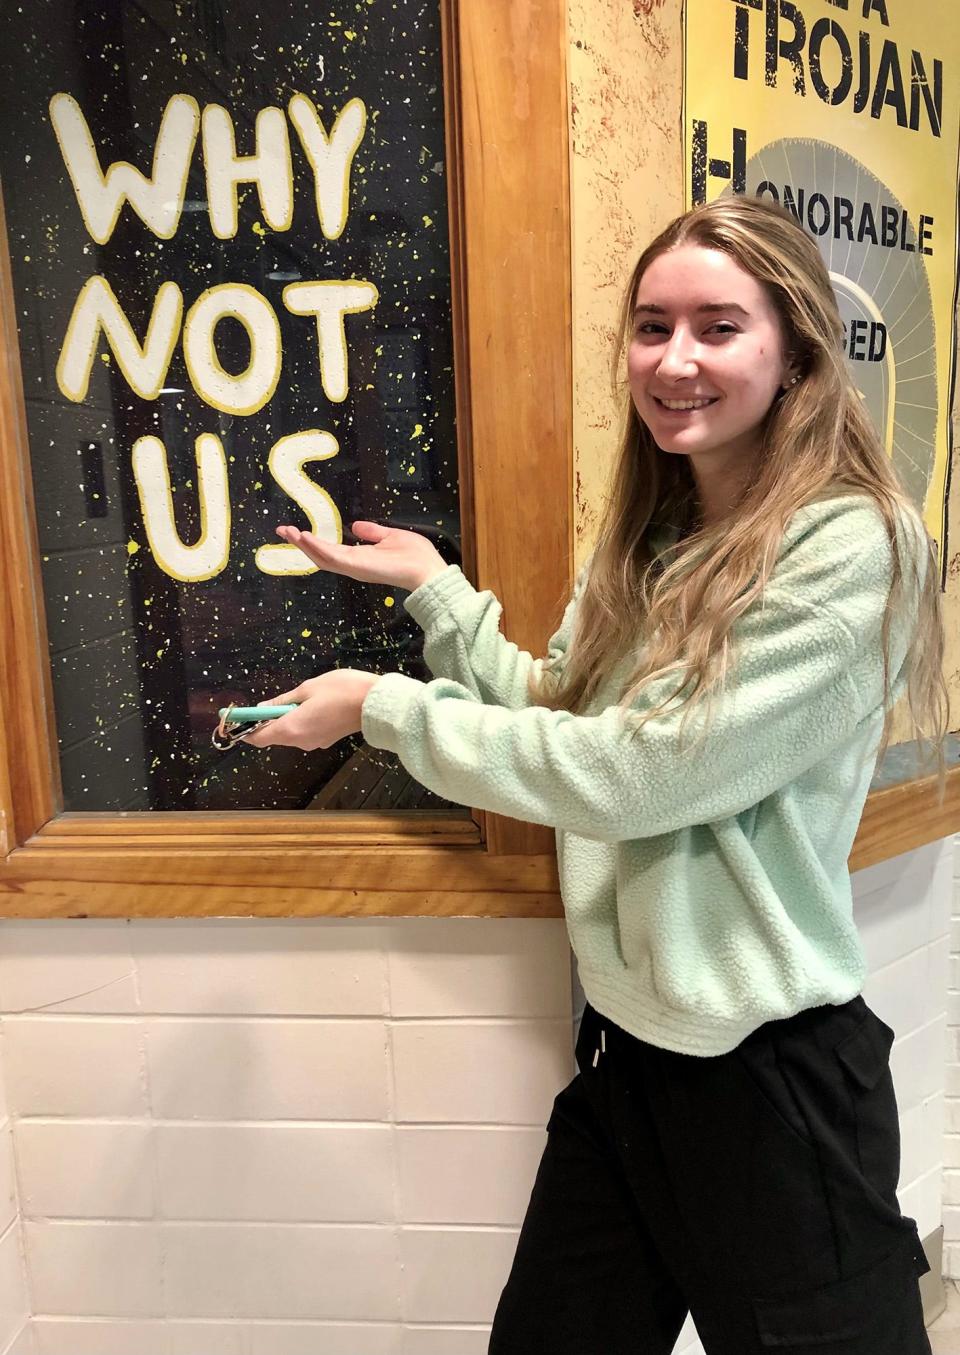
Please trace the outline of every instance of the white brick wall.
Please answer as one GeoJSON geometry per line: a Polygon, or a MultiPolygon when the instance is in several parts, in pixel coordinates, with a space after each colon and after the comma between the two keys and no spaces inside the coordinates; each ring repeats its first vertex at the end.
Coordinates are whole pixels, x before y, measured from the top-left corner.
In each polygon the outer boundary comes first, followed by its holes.
{"type": "MultiPolygon", "coordinates": [[[[0,924],[0,1003],[10,1120],[0,1120],[0,1352],[16,1336],[27,1312],[12,1191],[11,1123],[33,1322],[8,1355],[443,1355],[482,1355],[544,1140],[543,1128],[554,1094],[572,1074],[570,973],[564,929],[560,921],[376,920],[11,921],[0,924]]],[[[952,843],[934,845],[854,876],[856,915],[870,962],[866,999],[898,1031],[892,1059],[904,1133],[901,1204],[925,1235],[939,1225],[952,843]]],[[[960,1181],[960,1065],[947,1152],[960,1181]]],[[[677,1355],[703,1355],[691,1321],[678,1340],[677,1355]]]]}
{"type": "MultiPolygon", "coordinates": [[[[565,931],[558,920],[53,921],[0,923],[0,1008],[36,1343],[16,1355],[388,1355],[476,1355],[485,1352],[490,1318],[513,1254],[554,1094],[572,1074],[570,979],[565,931]]],[[[0,1245],[0,1317],[5,1271],[0,1245]]]]}
{"type": "Polygon", "coordinates": [[[863,995],[868,1003],[897,1033],[890,1059],[901,1118],[901,1174],[898,1194],[903,1212],[916,1219],[921,1239],[935,1231],[941,1223],[944,1155],[943,1140],[949,940],[953,868],[953,838],[948,838],[854,874],[854,912],[870,968],[863,995]]]}
{"type": "MultiPolygon", "coordinates": [[[[898,1196],[903,1211],[916,1219],[921,1239],[940,1226],[944,1155],[944,1064],[947,1034],[947,980],[954,839],[947,839],[853,874],[854,913],[870,969],[863,993],[866,1002],[897,1032],[891,1059],[901,1123],[901,1172],[898,1196]]],[[[693,1325],[688,1319],[678,1342],[675,1355],[705,1355],[693,1325]]],[[[958,1065],[956,1121],[960,1143],[960,1069],[958,1065]]],[[[954,930],[960,934],[960,893],[954,930]]]]}
{"type": "Polygon", "coordinates": [[[29,1322],[30,1309],[27,1290],[23,1238],[18,1208],[12,1127],[8,1111],[4,1079],[0,1071],[0,1350],[6,1355],[34,1355],[33,1337],[29,1322]]]}
{"type": "Polygon", "coordinates": [[[944,1150],[943,1222],[944,1228],[944,1275],[960,1280],[960,835],[955,841],[952,898],[949,939],[948,1014],[944,1114],[945,1127],[944,1150]]]}
{"type": "MultiPolygon", "coordinates": [[[[854,913],[870,968],[863,992],[866,1001],[896,1032],[891,1061],[901,1122],[901,1173],[898,1194],[902,1210],[916,1219],[921,1239],[940,1226],[943,1170],[944,1062],[946,1047],[948,950],[950,943],[950,913],[953,872],[953,839],[947,839],[853,874],[854,913]]],[[[705,1355],[689,1319],[677,1344],[676,1355],[705,1355]]],[[[960,1108],[960,1076],[957,1101],[960,1108]]]]}

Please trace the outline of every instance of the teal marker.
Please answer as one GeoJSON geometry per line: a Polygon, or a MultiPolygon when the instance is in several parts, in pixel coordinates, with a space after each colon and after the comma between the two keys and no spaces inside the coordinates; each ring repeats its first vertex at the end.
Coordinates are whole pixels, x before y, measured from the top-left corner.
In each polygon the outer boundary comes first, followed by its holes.
{"type": "Polygon", "coordinates": [[[234,707],[228,712],[228,708],[220,709],[219,714],[221,720],[226,718],[231,723],[244,723],[279,718],[297,709],[296,703],[286,705],[266,705],[251,707],[234,707]]]}

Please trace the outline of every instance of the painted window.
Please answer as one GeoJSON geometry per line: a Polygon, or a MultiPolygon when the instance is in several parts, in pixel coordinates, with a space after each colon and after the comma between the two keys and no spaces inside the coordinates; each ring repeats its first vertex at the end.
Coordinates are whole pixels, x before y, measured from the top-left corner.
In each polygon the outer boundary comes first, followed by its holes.
{"type": "Polygon", "coordinates": [[[448,560],[459,561],[460,544],[439,8],[428,0],[144,0],[135,4],[33,0],[6,13],[7,75],[0,93],[0,167],[12,264],[66,810],[450,808],[412,781],[390,754],[366,748],[359,735],[318,754],[211,747],[218,707],[263,700],[335,665],[429,677],[403,593],[322,574],[273,534],[276,523],[293,522],[339,540],[358,517],[427,532],[448,560]]]}

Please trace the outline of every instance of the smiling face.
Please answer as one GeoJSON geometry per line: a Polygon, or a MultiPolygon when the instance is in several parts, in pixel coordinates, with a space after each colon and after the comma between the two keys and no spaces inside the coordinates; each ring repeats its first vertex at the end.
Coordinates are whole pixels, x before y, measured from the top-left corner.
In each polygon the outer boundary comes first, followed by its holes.
{"type": "Polygon", "coordinates": [[[629,388],[637,413],[663,452],[690,455],[696,472],[745,470],[758,451],[761,427],[779,389],[792,376],[780,320],[763,286],[724,252],[687,243],[657,256],[644,272],[637,287],[633,324],[627,357],[629,388]]]}

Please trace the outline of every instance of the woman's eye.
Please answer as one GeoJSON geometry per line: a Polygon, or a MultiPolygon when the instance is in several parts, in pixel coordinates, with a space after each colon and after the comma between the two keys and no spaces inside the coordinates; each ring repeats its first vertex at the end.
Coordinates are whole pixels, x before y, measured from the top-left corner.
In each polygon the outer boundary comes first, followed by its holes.
{"type": "MultiPolygon", "coordinates": [[[[636,335],[668,334],[668,327],[658,322],[647,321],[638,323],[635,330],[636,335]]],[[[729,322],[716,322],[705,331],[706,334],[726,336],[727,335],[739,333],[737,327],[729,322]]]]}

